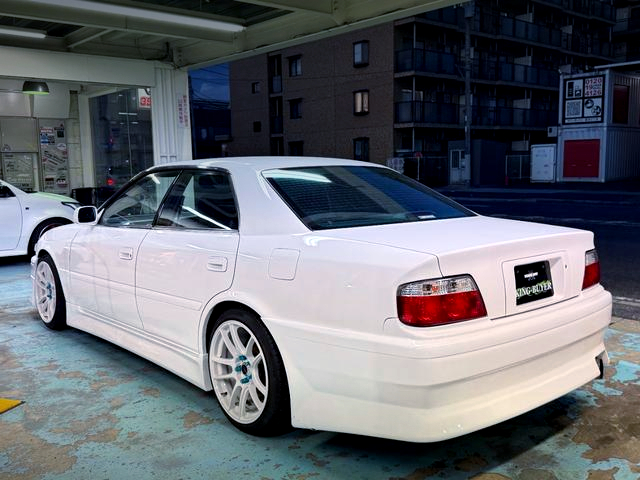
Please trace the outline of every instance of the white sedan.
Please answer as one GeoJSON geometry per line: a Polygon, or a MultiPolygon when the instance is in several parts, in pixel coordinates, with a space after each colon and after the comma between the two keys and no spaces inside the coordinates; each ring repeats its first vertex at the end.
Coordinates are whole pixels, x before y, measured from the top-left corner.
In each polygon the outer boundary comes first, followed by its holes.
{"type": "Polygon", "coordinates": [[[22,255],[33,253],[35,244],[41,235],[49,229],[72,222],[74,211],[80,204],[72,198],[56,194],[39,192],[33,193],[27,193],[4,181],[0,180],[0,257],[22,255]]]}
{"type": "Polygon", "coordinates": [[[226,417],[242,431],[260,435],[276,434],[294,426],[420,442],[439,441],[492,425],[551,401],[600,376],[608,360],[603,338],[611,317],[611,295],[599,284],[600,270],[591,232],[480,216],[384,166],[354,161],[319,158],[258,157],[185,162],[154,167],[140,174],[99,209],[83,206],[76,211],[76,224],[52,230],[40,239],[32,264],[35,303],[43,323],[54,330],[69,325],[111,341],[176,373],[204,390],[213,390],[226,417]]]}

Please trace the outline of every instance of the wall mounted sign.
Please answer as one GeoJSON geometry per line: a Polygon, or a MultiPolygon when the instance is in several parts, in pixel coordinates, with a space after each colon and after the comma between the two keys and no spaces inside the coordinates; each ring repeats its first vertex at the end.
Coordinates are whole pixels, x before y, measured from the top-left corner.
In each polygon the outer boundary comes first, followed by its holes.
{"type": "Polygon", "coordinates": [[[598,76],[564,80],[563,117],[563,124],[587,123],[602,122],[604,109],[604,75],[596,75],[598,76]]]}

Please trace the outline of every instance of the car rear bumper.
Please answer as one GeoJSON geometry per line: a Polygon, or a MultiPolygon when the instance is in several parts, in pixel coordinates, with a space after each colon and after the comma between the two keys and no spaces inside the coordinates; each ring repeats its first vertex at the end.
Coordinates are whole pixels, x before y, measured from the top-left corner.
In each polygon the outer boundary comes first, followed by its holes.
{"type": "Polygon", "coordinates": [[[365,335],[342,331],[305,328],[273,320],[265,320],[281,350],[286,365],[292,401],[292,422],[294,426],[375,436],[415,442],[439,441],[471,432],[516,416],[562,396],[600,375],[599,361],[608,362],[603,339],[611,318],[611,295],[600,287],[594,287],[577,298],[521,315],[469,326],[469,332],[435,336],[425,330],[424,336],[402,337],[395,335],[365,335]]]}

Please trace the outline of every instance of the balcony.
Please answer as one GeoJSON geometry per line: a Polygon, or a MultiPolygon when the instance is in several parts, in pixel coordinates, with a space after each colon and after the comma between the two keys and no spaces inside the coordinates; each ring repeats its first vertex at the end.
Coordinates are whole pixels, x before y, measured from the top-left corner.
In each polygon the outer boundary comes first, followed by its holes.
{"type": "Polygon", "coordinates": [[[399,102],[395,104],[395,123],[422,123],[445,124],[460,125],[459,105],[434,102],[409,101],[407,102],[399,102]]]}
{"type": "MultiPolygon", "coordinates": [[[[597,31],[569,34],[562,31],[561,29],[483,11],[481,8],[477,8],[476,13],[472,20],[472,35],[479,33],[512,38],[526,43],[530,42],[540,44],[552,48],[560,48],[582,54],[595,55],[612,58],[613,50],[611,42],[598,38],[597,31]]],[[[615,20],[615,12],[610,5],[599,2],[590,2],[587,6],[570,0],[558,0],[565,8],[583,14],[605,19],[612,22],[615,20]]],[[[462,34],[464,28],[464,19],[461,15],[462,9],[445,8],[425,14],[424,19],[457,27],[462,34]]]]}
{"type": "MultiPolygon", "coordinates": [[[[472,79],[479,80],[511,82],[547,87],[558,88],[559,84],[559,76],[558,71],[544,68],[508,63],[492,62],[486,61],[482,62],[475,60],[472,69],[472,79]]],[[[463,70],[462,61],[452,54],[438,52],[420,49],[409,49],[396,52],[396,72],[418,72],[457,76],[463,80],[463,70]]]]}
{"type": "Polygon", "coordinates": [[[510,63],[492,62],[474,62],[472,77],[478,79],[492,81],[496,81],[520,83],[545,87],[559,88],[559,74],[556,70],[552,70],[538,67],[510,63]]]}
{"type": "Polygon", "coordinates": [[[456,67],[457,63],[456,55],[421,49],[408,49],[396,52],[396,72],[402,72],[413,71],[454,75],[459,75],[461,74],[456,67]]]}
{"type": "Polygon", "coordinates": [[[524,109],[507,107],[486,107],[476,106],[473,109],[472,122],[473,126],[496,127],[536,128],[545,128],[551,125],[556,125],[558,121],[558,114],[557,110],[524,109]]]}
{"type": "MultiPolygon", "coordinates": [[[[528,129],[529,128],[544,128],[557,124],[558,116],[557,110],[545,110],[504,107],[486,107],[474,106],[472,114],[472,126],[477,127],[507,127],[528,129]]],[[[395,107],[395,123],[426,123],[431,124],[463,126],[463,106],[434,102],[408,101],[410,102],[396,102],[395,107]]]]}

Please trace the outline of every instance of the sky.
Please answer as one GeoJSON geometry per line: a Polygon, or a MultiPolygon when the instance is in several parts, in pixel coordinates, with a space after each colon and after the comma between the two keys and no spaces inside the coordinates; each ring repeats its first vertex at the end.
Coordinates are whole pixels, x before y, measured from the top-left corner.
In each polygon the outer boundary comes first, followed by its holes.
{"type": "Polygon", "coordinates": [[[229,102],[229,71],[228,64],[221,64],[191,71],[190,74],[193,91],[193,96],[195,100],[213,100],[229,102]]]}

